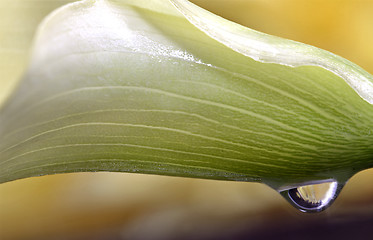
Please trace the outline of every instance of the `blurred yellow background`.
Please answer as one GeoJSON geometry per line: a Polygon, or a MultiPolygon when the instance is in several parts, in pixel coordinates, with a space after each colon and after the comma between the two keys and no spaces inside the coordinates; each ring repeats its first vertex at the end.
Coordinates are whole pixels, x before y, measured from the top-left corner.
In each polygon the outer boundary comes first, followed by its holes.
{"type": "MultiPolygon", "coordinates": [[[[0,185],[0,239],[201,239],[228,239],[233,236],[255,236],[279,228],[286,229],[290,232],[301,225],[317,226],[321,223],[326,225],[335,226],[341,223],[362,222],[361,226],[368,222],[373,223],[373,169],[356,174],[349,182],[333,206],[324,213],[313,215],[300,213],[292,207],[273,190],[264,185],[256,183],[241,183],[118,173],[87,173],[56,175],[20,180],[0,185]]],[[[373,1],[369,0],[193,0],[197,4],[231,20],[264,32],[310,44],[331,51],[356,63],[373,74],[373,1]]],[[[32,35],[38,23],[51,10],[68,1],[38,0],[2,0],[0,6],[0,101],[5,98],[22,74],[27,61],[27,57],[32,35]]]]}

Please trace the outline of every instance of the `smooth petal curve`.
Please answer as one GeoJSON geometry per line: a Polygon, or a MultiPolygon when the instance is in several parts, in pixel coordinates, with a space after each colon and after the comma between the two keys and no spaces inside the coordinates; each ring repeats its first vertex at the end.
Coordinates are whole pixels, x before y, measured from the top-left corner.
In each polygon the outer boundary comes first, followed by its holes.
{"type": "Polygon", "coordinates": [[[334,73],[342,78],[365,100],[373,105],[373,76],[357,65],[341,57],[327,51],[308,45],[298,42],[269,35],[240,25],[222,18],[207,11],[186,0],[171,0],[184,16],[196,26],[213,38],[236,51],[256,60],[266,63],[275,63],[294,67],[303,66],[318,66],[334,73]]]}
{"type": "Polygon", "coordinates": [[[331,72],[316,66],[291,67],[286,64],[263,63],[252,59],[212,38],[191,23],[166,1],[152,1],[153,5],[141,7],[137,1],[97,1],[89,0],[68,5],[50,15],[40,27],[35,43],[30,67],[20,87],[0,114],[0,182],[21,178],[54,173],[85,171],[122,171],[204,178],[246,181],[262,181],[277,187],[307,181],[330,179],[346,180],[357,171],[373,166],[372,132],[373,116],[372,105],[365,101],[340,77],[331,72]]]}

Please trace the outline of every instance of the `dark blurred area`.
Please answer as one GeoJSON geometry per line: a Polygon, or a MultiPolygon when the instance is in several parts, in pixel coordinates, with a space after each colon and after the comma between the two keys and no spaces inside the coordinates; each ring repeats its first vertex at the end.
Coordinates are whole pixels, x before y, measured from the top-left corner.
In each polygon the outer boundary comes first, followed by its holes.
{"type": "Polygon", "coordinates": [[[311,214],[299,212],[283,199],[277,192],[263,184],[256,183],[230,182],[120,173],[85,173],[57,175],[26,179],[7,183],[0,185],[1,206],[0,233],[1,239],[154,239],[309,239],[313,238],[322,239],[370,239],[373,235],[371,228],[373,221],[373,190],[370,185],[372,181],[373,169],[356,174],[347,184],[333,205],[324,212],[311,214]]]}

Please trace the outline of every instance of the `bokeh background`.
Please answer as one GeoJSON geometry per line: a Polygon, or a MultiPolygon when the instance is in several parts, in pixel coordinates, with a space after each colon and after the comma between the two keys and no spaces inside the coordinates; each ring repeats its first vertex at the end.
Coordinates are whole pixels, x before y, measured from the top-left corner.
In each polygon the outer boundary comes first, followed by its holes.
{"type": "MultiPolygon", "coordinates": [[[[373,168],[359,173],[350,180],[335,203],[327,211],[316,214],[304,214],[290,206],[277,192],[262,184],[217,181],[119,173],[87,173],[55,175],[19,180],[0,185],[0,239],[147,239],[304,239],[373,239],[373,168]]],[[[347,58],[373,74],[373,0],[192,0],[197,4],[217,14],[246,26],[271,34],[299,41],[325,49],[347,58]]],[[[0,104],[6,98],[22,75],[26,65],[33,34],[39,22],[51,11],[69,1],[65,0],[0,0],[0,104]]]]}

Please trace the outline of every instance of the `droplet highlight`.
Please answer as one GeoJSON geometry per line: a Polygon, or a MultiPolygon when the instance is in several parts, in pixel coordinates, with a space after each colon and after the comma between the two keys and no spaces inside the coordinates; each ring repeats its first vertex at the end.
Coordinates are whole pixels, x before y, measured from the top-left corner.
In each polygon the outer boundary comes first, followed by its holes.
{"type": "Polygon", "coordinates": [[[324,210],[330,206],[334,201],[339,194],[343,186],[336,181],[328,181],[330,182],[315,183],[292,188],[280,191],[281,195],[291,203],[296,208],[303,212],[319,212],[324,210]]]}

